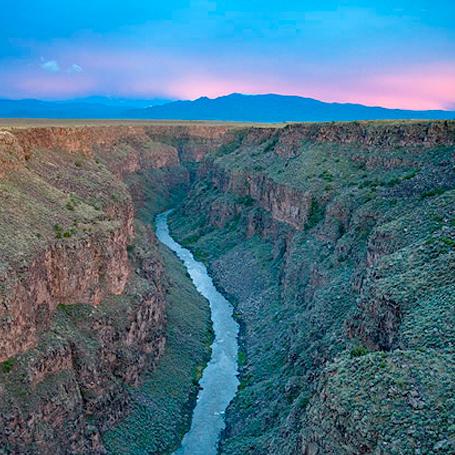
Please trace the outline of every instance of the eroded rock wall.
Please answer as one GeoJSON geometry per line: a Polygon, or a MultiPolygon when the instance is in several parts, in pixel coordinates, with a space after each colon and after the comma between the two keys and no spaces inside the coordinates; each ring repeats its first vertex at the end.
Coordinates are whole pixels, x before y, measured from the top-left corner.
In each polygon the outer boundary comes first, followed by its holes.
{"type": "Polygon", "coordinates": [[[241,387],[227,414],[227,425],[220,452],[227,455],[277,453],[293,455],[423,453],[454,452],[453,404],[445,390],[453,389],[453,341],[454,275],[453,262],[455,240],[454,221],[454,122],[355,122],[342,124],[292,125],[280,130],[259,129],[246,132],[236,147],[206,157],[183,208],[172,217],[173,234],[207,263],[215,279],[234,303],[241,326],[241,387]]]}
{"type": "Polygon", "coordinates": [[[214,126],[200,124],[99,127],[37,128],[0,132],[0,302],[0,396],[0,447],[10,454],[105,453],[100,433],[127,414],[129,402],[126,386],[140,383],[142,373],[160,360],[165,344],[164,328],[166,315],[161,262],[153,232],[137,225],[137,209],[153,211],[171,201],[182,202],[191,184],[190,194],[173,220],[174,232],[209,265],[218,282],[235,304],[242,326],[242,382],[238,396],[229,410],[222,454],[235,454],[409,453],[413,450],[451,450],[453,405],[441,391],[453,388],[451,364],[453,280],[453,207],[455,122],[434,122],[363,122],[292,125],[281,128],[214,126]]]}
{"type": "Polygon", "coordinates": [[[176,147],[151,141],[143,132],[128,127],[102,128],[42,128],[0,132],[0,210],[3,215],[0,272],[0,356],[2,363],[1,379],[0,446],[10,454],[84,453],[106,453],[99,433],[127,414],[129,397],[125,387],[138,385],[143,372],[152,368],[163,353],[165,344],[166,298],[162,280],[162,267],[156,239],[150,227],[145,229],[147,238],[136,239],[134,225],[135,210],[130,192],[122,180],[137,172],[178,166],[179,159],[176,147]],[[139,254],[129,247],[138,241],[148,246],[139,254]]]}

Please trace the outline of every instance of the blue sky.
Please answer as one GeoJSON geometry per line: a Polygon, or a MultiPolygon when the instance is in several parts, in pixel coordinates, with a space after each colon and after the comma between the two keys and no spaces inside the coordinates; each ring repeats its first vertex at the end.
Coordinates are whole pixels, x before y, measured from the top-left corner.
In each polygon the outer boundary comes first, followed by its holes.
{"type": "Polygon", "coordinates": [[[327,101],[352,102],[408,108],[455,108],[455,0],[417,1],[367,1],[341,0],[303,1],[235,0],[215,1],[173,0],[162,2],[135,0],[125,1],[87,0],[17,0],[3,5],[0,20],[0,96],[14,98],[69,99],[94,95],[134,98],[194,99],[200,96],[217,96],[233,92],[254,93],[272,92],[313,97],[327,101]]]}

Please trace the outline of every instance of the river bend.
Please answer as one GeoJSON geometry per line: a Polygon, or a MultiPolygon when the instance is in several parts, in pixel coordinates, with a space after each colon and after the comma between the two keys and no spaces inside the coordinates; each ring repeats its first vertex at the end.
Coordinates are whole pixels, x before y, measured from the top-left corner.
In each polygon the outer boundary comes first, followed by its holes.
{"type": "Polygon", "coordinates": [[[201,388],[193,414],[192,423],[190,429],[183,438],[182,445],[173,455],[216,455],[219,437],[222,430],[225,426],[224,414],[227,407],[235,395],[239,384],[237,363],[238,351],[238,342],[237,338],[239,327],[233,318],[233,307],[217,290],[204,264],[195,260],[191,252],[173,240],[169,233],[168,218],[171,210],[158,215],[156,219],[156,234],[160,242],[167,246],[182,260],[198,292],[209,301],[215,337],[213,342],[211,359],[204,371],[200,383],[201,388]]]}

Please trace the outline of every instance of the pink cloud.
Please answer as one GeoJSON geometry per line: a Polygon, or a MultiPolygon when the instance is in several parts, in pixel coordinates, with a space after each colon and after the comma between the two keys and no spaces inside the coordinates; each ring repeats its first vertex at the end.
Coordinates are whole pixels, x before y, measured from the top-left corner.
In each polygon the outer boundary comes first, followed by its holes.
{"type": "Polygon", "coordinates": [[[74,78],[67,74],[62,74],[50,76],[46,75],[33,74],[29,76],[24,76],[17,81],[16,89],[22,93],[24,97],[49,98],[56,98],[68,96],[82,96],[97,86],[96,82],[85,77],[74,78]]]}
{"type": "Polygon", "coordinates": [[[433,74],[419,74],[418,70],[414,73],[386,75],[378,77],[370,80],[371,85],[377,87],[377,93],[371,97],[376,103],[389,107],[398,108],[404,106],[411,109],[449,109],[455,98],[455,67],[441,71],[439,68],[434,68],[433,74]]]}
{"type": "Polygon", "coordinates": [[[42,70],[38,63],[34,66],[7,69],[1,75],[4,82],[0,96],[34,97],[38,98],[59,99],[95,94],[145,98],[159,96],[182,99],[193,99],[203,96],[215,97],[235,92],[254,94],[277,93],[310,97],[330,102],[347,102],[406,109],[452,109],[455,101],[455,64],[433,64],[423,68],[399,66],[379,68],[351,68],[347,65],[316,66],[304,61],[292,65],[284,60],[271,61],[267,58],[243,56],[229,60],[222,56],[208,60],[194,55],[170,55],[156,49],[138,50],[95,48],[85,49],[67,49],[55,57],[64,68],[76,61],[84,71],[51,73],[42,70]],[[8,86],[8,93],[3,92],[8,86]]]}

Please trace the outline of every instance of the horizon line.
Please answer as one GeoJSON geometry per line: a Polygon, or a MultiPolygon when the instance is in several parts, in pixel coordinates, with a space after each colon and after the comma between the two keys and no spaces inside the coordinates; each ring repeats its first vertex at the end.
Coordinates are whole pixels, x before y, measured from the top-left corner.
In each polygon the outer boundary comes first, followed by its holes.
{"type": "MultiPolygon", "coordinates": [[[[55,99],[35,98],[14,98],[0,97],[0,101],[37,101],[49,103],[80,103],[104,105],[108,107],[123,107],[127,108],[128,106],[121,106],[121,102],[117,105],[108,106],[101,102],[87,102],[86,100],[90,98],[104,98],[113,100],[138,102],[145,101],[161,100],[165,103],[142,107],[136,107],[136,109],[146,109],[166,105],[177,102],[194,102],[203,99],[214,100],[229,97],[234,95],[238,95],[247,97],[276,96],[286,98],[297,98],[310,100],[326,104],[349,105],[363,106],[363,107],[383,109],[393,111],[433,112],[455,112],[455,109],[411,109],[403,107],[395,108],[386,107],[381,105],[370,105],[357,102],[350,102],[328,101],[307,96],[294,94],[286,94],[271,92],[255,94],[236,92],[229,93],[213,97],[202,95],[193,99],[169,99],[158,97],[131,98],[127,97],[107,95],[93,94],[78,98],[55,99]]],[[[129,106],[131,108],[135,106],[129,106]]]]}

